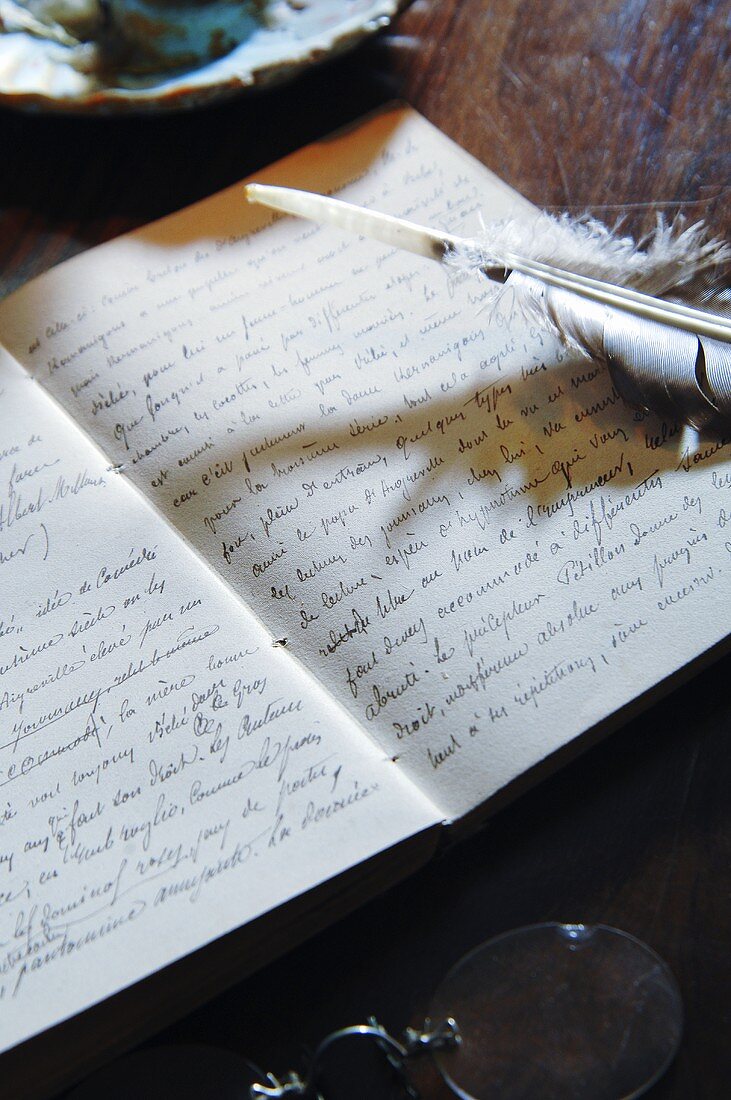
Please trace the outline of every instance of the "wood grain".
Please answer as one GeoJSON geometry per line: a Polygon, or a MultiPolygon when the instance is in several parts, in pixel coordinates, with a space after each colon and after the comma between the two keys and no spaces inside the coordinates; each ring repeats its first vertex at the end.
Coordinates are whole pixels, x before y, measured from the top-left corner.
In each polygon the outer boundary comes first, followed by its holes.
{"type": "MultiPolygon", "coordinates": [[[[401,96],[535,203],[555,209],[588,210],[640,233],[660,214],[705,219],[717,234],[729,229],[728,5],[720,0],[417,0],[393,28],[349,57],[311,72],[295,84],[188,115],[122,119],[46,118],[0,112],[0,294],[85,248],[209,194],[393,96],[401,96]]],[[[487,829],[399,887],[172,1028],[157,1040],[209,1042],[239,1050],[277,1070],[301,1062],[302,1044],[313,1046],[325,1032],[376,1013],[394,1030],[419,1019],[441,974],[464,952],[505,928],[551,919],[615,924],[650,942],[669,962],[680,980],[687,1013],[686,1039],[674,1068],[649,1094],[659,1100],[721,1097],[729,1093],[731,1016],[731,838],[729,819],[731,705],[727,662],[704,675],[497,817],[487,829]]],[[[344,1096],[352,1100],[400,1095],[366,1056],[344,1096]]],[[[426,1065],[417,1071],[425,1100],[445,1100],[450,1095],[426,1065]]]]}

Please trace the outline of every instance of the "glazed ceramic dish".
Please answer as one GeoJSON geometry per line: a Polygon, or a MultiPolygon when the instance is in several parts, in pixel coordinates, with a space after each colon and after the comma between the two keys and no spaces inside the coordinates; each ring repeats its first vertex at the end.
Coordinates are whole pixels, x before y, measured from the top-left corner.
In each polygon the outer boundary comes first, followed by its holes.
{"type": "Polygon", "coordinates": [[[197,106],[259,86],[284,81],[310,65],[348,49],[386,24],[409,0],[182,0],[49,0],[30,0],[26,3],[0,1],[0,105],[39,111],[109,114],[172,110],[197,106]],[[110,25],[118,39],[110,38],[110,25]]]}

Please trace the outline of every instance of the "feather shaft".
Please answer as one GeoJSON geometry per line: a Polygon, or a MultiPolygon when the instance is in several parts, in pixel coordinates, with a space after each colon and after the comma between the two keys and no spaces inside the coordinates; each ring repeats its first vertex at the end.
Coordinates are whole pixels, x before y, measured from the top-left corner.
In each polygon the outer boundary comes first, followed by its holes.
{"type": "Polygon", "coordinates": [[[731,343],[731,322],[726,318],[677,303],[671,303],[640,292],[562,270],[540,262],[527,260],[507,254],[512,269],[536,278],[550,285],[571,291],[594,302],[620,309],[646,320],[658,322],[698,335],[731,343]]]}
{"type": "MultiPolygon", "coordinates": [[[[699,314],[703,320],[712,317],[714,321],[731,332],[731,319],[720,315],[715,315],[695,308],[681,302],[660,299],[629,287],[624,287],[617,284],[607,283],[595,278],[578,273],[556,268],[538,261],[530,261],[531,273],[548,270],[558,273],[571,282],[574,287],[582,286],[599,289],[603,288],[610,289],[618,296],[630,301],[654,303],[661,302],[664,310],[675,315],[696,318],[699,314]]],[[[527,265],[529,261],[519,261],[527,265]]]]}

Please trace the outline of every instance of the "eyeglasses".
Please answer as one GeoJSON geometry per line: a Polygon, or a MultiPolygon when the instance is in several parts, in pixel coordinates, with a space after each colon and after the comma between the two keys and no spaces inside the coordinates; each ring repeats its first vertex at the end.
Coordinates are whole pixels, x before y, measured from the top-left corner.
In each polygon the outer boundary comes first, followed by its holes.
{"type": "Polygon", "coordinates": [[[393,1036],[372,1017],[362,1024],[336,1030],[321,1041],[302,1074],[294,1069],[280,1076],[262,1070],[229,1051],[194,1046],[143,1050],[117,1062],[72,1091],[67,1100],[90,1100],[104,1094],[106,1100],[153,1097],[160,1100],[350,1100],[348,1078],[335,1085],[330,1072],[333,1048],[358,1040],[372,1043],[395,1075],[403,1098],[419,1100],[409,1069],[416,1057],[431,1055],[446,1085],[459,1100],[623,1100],[642,1095],[665,1071],[678,1051],[684,1015],[678,987],[668,967],[649,947],[628,934],[610,927],[548,923],[515,930],[484,943],[460,960],[441,982],[430,1003],[430,1017],[421,1029],[407,1028],[400,1039],[393,1036]]]}

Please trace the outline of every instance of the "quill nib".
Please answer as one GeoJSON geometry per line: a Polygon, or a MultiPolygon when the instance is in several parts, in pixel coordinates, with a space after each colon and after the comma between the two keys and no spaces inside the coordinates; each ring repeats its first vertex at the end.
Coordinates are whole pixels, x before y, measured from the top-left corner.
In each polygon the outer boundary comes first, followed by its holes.
{"type": "Polygon", "coordinates": [[[249,202],[260,204],[277,211],[328,224],[437,261],[442,261],[448,253],[464,243],[462,239],[421,226],[403,219],[380,213],[337,199],[291,188],[253,183],[245,186],[245,196],[249,202]]]}

